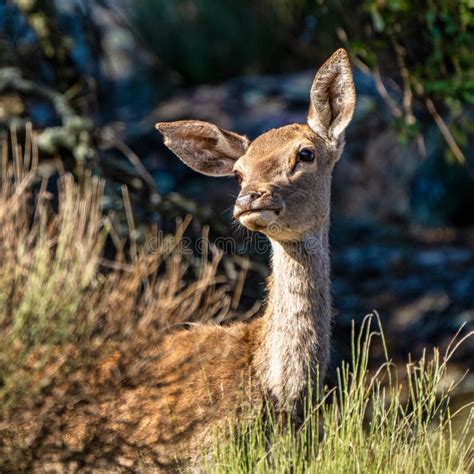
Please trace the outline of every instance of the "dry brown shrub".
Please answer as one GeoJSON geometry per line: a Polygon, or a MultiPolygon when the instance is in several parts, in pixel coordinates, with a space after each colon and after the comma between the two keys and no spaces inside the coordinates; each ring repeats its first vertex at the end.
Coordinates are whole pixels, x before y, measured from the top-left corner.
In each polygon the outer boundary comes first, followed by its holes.
{"type": "Polygon", "coordinates": [[[93,398],[98,391],[112,390],[117,384],[132,383],[140,374],[139,354],[158,343],[165,330],[182,326],[187,321],[222,320],[230,316],[232,295],[227,284],[217,273],[220,255],[202,256],[198,266],[198,279],[189,281],[187,275],[190,257],[180,244],[187,221],[179,224],[175,235],[161,237],[155,229],[141,246],[133,242],[133,255],[129,255],[114,233],[113,221],[101,211],[103,184],[97,177],[87,176],[77,183],[71,175],[63,175],[59,182],[58,204],[55,209],[53,196],[46,191],[46,182],[37,178],[38,156],[34,133],[28,130],[24,147],[17,144],[16,133],[1,140],[0,202],[0,471],[27,469],[39,441],[60,406],[78,399],[93,398]],[[118,242],[114,261],[104,260],[106,240],[118,242]]]}

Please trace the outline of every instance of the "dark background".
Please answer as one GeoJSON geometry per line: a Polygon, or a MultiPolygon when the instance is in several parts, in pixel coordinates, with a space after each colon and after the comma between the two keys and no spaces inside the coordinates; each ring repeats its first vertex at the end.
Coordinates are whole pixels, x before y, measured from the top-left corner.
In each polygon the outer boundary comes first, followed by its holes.
{"type": "MultiPolygon", "coordinates": [[[[101,0],[93,1],[1,0],[0,5],[0,129],[7,134],[13,126],[21,134],[28,121],[38,130],[41,155],[40,177],[49,177],[53,193],[60,168],[80,176],[89,169],[106,180],[105,210],[116,212],[118,231],[127,234],[120,186],[126,184],[129,188],[140,239],[149,225],[158,223],[166,232],[174,229],[176,217],[195,216],[187,233],[192,239],[200,235],[205,224],[210,226],[212,238],[233,236],[239,245],[246,233],[231,226],[231,211],[237,188],[233,180],[207,178],[190,171],[167,151],[153,125],[158,121],[197,118],[254,137],[271,128],[305,120],[311,81],[318,66],[338,47],[346,47],[353,60],[358,102],[354,119],[348,130],[346,151],[336,169],[333,188],[333,223],[331,233],[334,303],[336,316],[334,362],[347,355],[351,323],[374,309],[380,313],[393,357],[404,360],[409,352],[419,355],[424,346],[445,345],[464,322],[463,333],[474,327],[474,8],[471,0],[406,1],[398,0],[348,2],[344,1],[276,0],[101,0]]],[[[253,315],[255,300],[263,297],[268,253],[237,246],[235,253],[223,255],[222,269],[233,286],[250,253],[249,271],[239,310],[253,315]]],[[[471,338],[457,353],[454,363],[461,369],[472,365],[474,350],[471,338]]]]}

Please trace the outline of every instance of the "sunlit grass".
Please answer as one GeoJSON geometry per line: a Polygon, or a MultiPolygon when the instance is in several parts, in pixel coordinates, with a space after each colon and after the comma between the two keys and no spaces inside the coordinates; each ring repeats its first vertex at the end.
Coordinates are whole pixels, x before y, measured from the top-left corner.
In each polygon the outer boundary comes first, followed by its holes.
{"type": "Polygon", "coordinates": [[[163,236],[151,228],[145,242],[128,246],[115,231],[113,216],[104,215],[102,208],[103,183],[100,179],[87,175],[78,180],[66,174],[60,178],[57,198],[47,192],[47,181],[38,178],[38,157],[34,134],[27,130],[26,144],[20,147],[15,133],[0,140],[0,466],[0,472],[18,472],[28,465],[32,440],[26,441],[15,426],[26,419],[38,437],[48,426],[48,418],[36,415],[35,404],[41,405],[46,400],[61,402],[61,392],[55,393],[56,387],[67,387],[69,379],[80,372],[85,379],[95,368],[99,359],[120,350],[128,352],[147,343],[152,335],[154,344],[158,343],[164,328],[178,326],[184,322],[209,319],[223,320],[230,315],[232,295],[216,272],[220,257],[216,253],[211,259],[206,255],[200,260],[179,246],[187,221],[178,224],[176,234],[163,236]],[[106,258],[105,245],[113,248],[114,255],[112,261],[106,258]]]}
{"type": "Polygon", "coordinates": [[[365,318],[359,334],[353,333],[352,361],[342,365],[338,371],[338,385],[332,389],[326,389],[316,402],[309,404],[303,425],[296,431],[289,422],[283,422],[268,413],[258,415],[256,420],[245,422],[230,436],[230,441],[223,443],[216,439],[213,457],[206,460],[206,471],[214,473],[312,473],[468,473],[474,468],[472,431],[474,414],[473,402],[452,413],[450,406],[450,397],[456,387],[456,383],[447,383],[447,364],[457,345],[473,334],[457,339],[442,357],[436,349],[429,360],[425,354],[418,362],[407,364],[405,373],[400,377],[386,355],[387,361],[375,372],[369,370],[370,347],[375,337],[379,337],[386,351],[386,345],[377,315],[365,318]],[[377,324],[377,331],[373,331],[374,319],[377,324]]]}

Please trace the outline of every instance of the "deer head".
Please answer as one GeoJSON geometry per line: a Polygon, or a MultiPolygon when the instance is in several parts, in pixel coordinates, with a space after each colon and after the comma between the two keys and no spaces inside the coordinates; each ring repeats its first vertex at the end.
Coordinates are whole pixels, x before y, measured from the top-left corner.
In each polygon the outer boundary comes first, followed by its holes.
{"type": "Polygon", "coordinates": [[[278,241],[290,241],[301,240],[309,233],[327,223],[329,215],[331,178],[333,166],[340,156],[344,145],[344,131],[352,117],[356,100],[351,68],[346,50],[340,49],[319,69],[313,82],[310,93],[310,105],[306,124],[294,124],[271,130],[261,135],[251,142],[244,136],[224,130],[210,123],[194,120],[189,120],[155,124],[157,129],[164,135],[164,143],[185,163],[193,169],[204,174],[214,176],[235,176],[242,188],[235,204],[234,216],[243,225],[253,231],[259,231],[278,241]]]}

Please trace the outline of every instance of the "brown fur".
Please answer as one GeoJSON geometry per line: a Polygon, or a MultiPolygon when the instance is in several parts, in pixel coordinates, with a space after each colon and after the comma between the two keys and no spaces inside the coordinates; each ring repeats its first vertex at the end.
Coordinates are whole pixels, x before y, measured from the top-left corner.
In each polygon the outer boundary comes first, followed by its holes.
{"type": "MultiPolygon", "coordinates": [[[[302,404],[310,382],[315,385],[317,374],[322,380],[327,366],[331,328],[331,311],[328,238],[331,176],[333,167],[342,152],[344,129],[352,116],[355,100],[352,78],[346,52],[340,50],[318,71],[312,90],[308,125],[291,125],[267,132],[251,143],[246,138],[197,120],[156,125],[164,135],[166,144],[187,164],[200,172],[217,176],[238,173],[242,180],[241,198],[236,202],[235,215],[248,229],[262,231],[270,238],[273,247],[272,276],[269,286],[268,304],[263,316],[249,323],[239,323],[228,326],[204,325],[170,334],[156,346],[150,343],[137,357],[112,351],[99,365],[97,378],[102,381],[124,371],[130,383],[113,392],[105,391],[90,404],[84,403],[66,407],[60,418],[66,434],[58,440],[54,428],[50,432],[49,445],[63,451],[65,443],[74,453],[88,451],[81,461],[95,470],[146,469],[151,472],[174,468],[176,461],[191,461],[195,466],[214,440],[214,430],[224,432],[229,423],[254,414],[268,396],[278,410],[290,411],[296,421],[300,419],[302,404]],[[300,162],[297,151],[303,147],[314,149],[314,162],[300,162]]],[[[46,467],[45,457],[38,466],[46,467]]]]}

